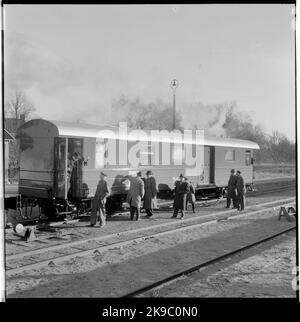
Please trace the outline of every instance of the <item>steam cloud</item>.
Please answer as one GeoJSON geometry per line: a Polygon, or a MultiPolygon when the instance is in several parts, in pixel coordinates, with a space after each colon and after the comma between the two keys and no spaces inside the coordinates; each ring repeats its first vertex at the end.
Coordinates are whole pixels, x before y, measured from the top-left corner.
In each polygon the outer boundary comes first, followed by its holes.
{"type": "Polygon", "coordinates": [[[110,98],[101,91],[101,80],[96,80],[92,78],[83,70],[62,59],[53,53],[35,43],[27,41],[22,34],[6,32],[4,57],[5,61],[5,99],[9,100],[17,89],[24,91],[29,99],[35,105],[37,112],[36,117],[42,117],[48,119],[59,119],[67,121],[96,122],[105,121],[110,114],[106,112],[109,107],[110,98]]]}
{"type": "MultiPolygon", "coordinates": [[[[5,32],[5,79],[5,100],[10,99],[16,90],[23,90],[38,112],[33,117],[42,117],[48,119],[59,119],[67,121],[91,123],[96,124],[109,124],[125,120],[128,107],[119,108],[117,115],[112,105],[121,97],[121,93],[113,89],[123,87],[114,85],[122,81],[122,72],[113,70],[113,66],[103,67],[103,74],[106,73],[106,77],[93,74],[77,66],[74,66],[69,62],[59,57],[54,53],[41,46],[26,39],[24,35],[17,33],[5,32]]],[[[205,105],[200,102],[184,103],[178,107],[182,120],[183,129],[204,129],[208,133],[220,136],[224,134],[223,126],[227,109],[224,104],[214,105],[205,105]]],[[[153,97],[152,102],[146,104],[152,104],[159,114],[165,116],[162,112],[167,107],[169,112],[171,105],[153,97]]],[[[140,104],[144,104],[138,99],[130,99],[127,103],[138,112],[140,104]]],[[[129,89],[123,88],[124,92],[128,93],[129,89]]],[[[155,118],[152,125],[155,126],[155,118]]]]}
{"type": "Polygon", "coordinates": [[[184,127],[190,129],[204,129],[206,133],[213,135],[220,136],[225,136],[225,130],[223,126],[225,122],[226,118],[226,114],[229,108],[233,103],[228,102],[220,104],[206,105],[200,102],[193,102],[191,103],[186,103],[180,106],[180,110],[184,127]]]}

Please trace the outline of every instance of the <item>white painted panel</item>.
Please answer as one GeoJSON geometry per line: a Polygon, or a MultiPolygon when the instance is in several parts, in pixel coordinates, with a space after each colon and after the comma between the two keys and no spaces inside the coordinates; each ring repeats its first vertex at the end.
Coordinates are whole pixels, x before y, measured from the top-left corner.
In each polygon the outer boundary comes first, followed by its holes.
{"type": "Polygon", "coordinates": [[[229,148],[220,147],[216,147],[216,153],[215,176],[216,186],[226,186],[229,178],[231,169],[240,170],[244,179],[245,183],[253,183],[253,165],[246,166],[245,157],[245,153],[246,149],[235,148],[235,160],[231,161],[225,161],[225,151],[229,149],[229,148]]]}
{"type": "Polygon", "coordinates": [[[199,184],[209,184],[210,174],[210,147],[205,147],[204,152],[204,169],[203,180],[201,180],[199,184]]]}

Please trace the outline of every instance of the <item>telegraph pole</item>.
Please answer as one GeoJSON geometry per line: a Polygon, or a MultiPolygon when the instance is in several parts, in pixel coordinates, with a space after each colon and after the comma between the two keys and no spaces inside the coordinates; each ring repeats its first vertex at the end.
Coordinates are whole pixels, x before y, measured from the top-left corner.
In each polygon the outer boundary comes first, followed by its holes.
{"type": "Polygon", "coordinates": [[[176,126],[176,90],[179,84],[179,82],[175,79],[174,78],[171,82],[170,87],[172,88],[173,92],[173,130],[175,130],[176,126]]]}

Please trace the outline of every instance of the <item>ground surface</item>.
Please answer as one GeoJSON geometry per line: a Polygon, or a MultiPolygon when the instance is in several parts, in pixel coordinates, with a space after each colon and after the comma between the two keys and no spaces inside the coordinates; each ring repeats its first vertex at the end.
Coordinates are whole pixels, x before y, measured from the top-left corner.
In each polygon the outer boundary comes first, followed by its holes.
{"type": "Polygon", "coordinates": [[[247,297],[296,297],[296,292],[293,286],[295,275],[295,258],[296,242],[295,233],[288,233],[264,245],[218,264],[213,265],[207,269],[201,270],[179,279],[165,286],[146,293],[142,296],[153,297],[247,297]]]}
{"type": "MultiPolygon", "coordinates": [[[[252,231],[252,238],[261,237],[275,229],[286,227],[290,224],[285,221],[277,222],[277,212],[273,211],[243,219],[223,221],[216,224],[210,224],[179,233],[166,235],[127,245],[121,248],[117,247],[86,257],[78,257],[61,264],[28,271],[8,277],[6,281],[7,297],[83,297],[120,296],[155,280],[195,263],[200,260],[204,261],[233,247],[237,247],[245,242],[246,234],[252,231]],[[262,223],[267,224],[262,228],[262,223]]],[[[255,254],[252,260],[245,258],[245,262],[235,263],[227,270],[226,265],[219,266],[219,271],[209,272],[210,279],[198,281],[185,288],[181,287],[182,292],[179,293],[174,289],[161,294],[164,296],[294,296],[288,285],[291,278],[292,259],[295,255],[295,240],[293,236],[288,241],[284,241],[281,246],[272,245],[269,253],[255,254]],[[263,288],[258,293],[254,292],[260,282],[256,271],[263,273],[261,281],[267,282],[273,276],[270,289],[264,293],[263,288]],[[265,261],[270,269],[265,271],[265,261]],[[269,265],[274,260],[274,264],[269,265]]],[[[61,225],[56,228],[68,237],[65,242],[82,239],[108,235],[119,232],[178,220],[170,219],[172,212],[172,202],[169,202],[170,209],[162,212],[156,212],[153,219],[144,219],[133,222],[129,220],[129,214],[125,212],[113,217],[104,228],[90,228],[88,218],[83,219],[74,225],[61,225]]],[[[46,246],[39,242],[25,243],[18,243],[20,237],[16,236],[12,229],[7,229],[6,234],[6,254],[11,255],[46,246]]],[[[186,214],[186,218],[199,217],[224,210],[224,200],[220,202],[212,202],[208,204],[197,202],[196,215],[189,210],[186,214]]],[[[246,199],[246,208],[254,204],[294,197],[295,191],[274,192],[271,196],[252,197],[246,199]]],[[[62,241],[54,238],[51,243],[62,243],[62,241]]]]}
{"type": "MultiPolygon", "coordinates": [[[[103,236],[124,231],[155,225],[167,223],[175,219],[170,219],[172,212],[172,203],[170,200],[168,203],[170,209],[162,212],[156,212],[153,218],[147,220],[143,219],[139,221],[129,221],[129,212],[120,213],[109,220],[104,228],[98,229],[89,227],[89,218],[84,218],[74,224],[64,224],[54,227],[67,237],[66,242],[86,238],[90,238],[99,236],[103,236]]],[[[19,243],[20,237],[16,235],[12,229],[6,229],[6,255],[21,253],[29,250],[46,247],[44,246],[46,245],[38,241],[30,243],[19,243]]],[[[191,206],[189,205],[185,218],[191,218],[218,212],[224,210],[225,202],[225,198],[220,201],[213,201],[207,204],[199,202],[196,205],[196,212],[194,215],[191,211],[191,206]]],[[[295,196],[295,191],[291,190],[290,191],[278,192],[268,196],[254,197],[246,198],[246,208],[254,204],[263,203],[280,199],[290,198],[295,196]]],[[[53,238],[50,244],[61,243],[64,241],[53,238]]],[[[44,233],[40,231],[41,240],[44,233]]]]}
{"type": "MultiPolygon", "coordinates": [[[[88,296],[97,297],[121,296],[133,291],[150,283],[208,260],[261,238],[264,238],[267,234],[293,226],[295,224],[277,220],[278,211],[269,211],[262,214],[251,215],[251,218],[246,217],[209,224],[183,232],[150,239],[140,242],[98,253],[92,256],[74,259],[53,267],[49,266],[44,268],[29,271],[9,277],[7,281],[7,297],[84,297],[88,296]]],[[[295,244],[291,243],[291,251],[288,256],[292,256],[295,244]]],[[[231,286],[227,284],[228,290],[231,286]]]]}

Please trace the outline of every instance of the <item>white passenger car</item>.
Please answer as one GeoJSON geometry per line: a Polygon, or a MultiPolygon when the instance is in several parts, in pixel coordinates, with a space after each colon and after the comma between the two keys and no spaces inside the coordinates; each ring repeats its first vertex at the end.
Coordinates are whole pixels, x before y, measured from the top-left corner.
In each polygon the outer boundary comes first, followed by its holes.
{"type": "Polygon", "coordinates": [[[203,134],[201,144],[195,140],[184,140],[179,144],[176,140],[168,142],[164,134],[154,139],[149,135],[146,139],[141,130],[127,133],[117,127],[103,127],[78,123],[73,123],[58,121],[49,121],[41,119],[37,119],[27,122],[19,128],[17,135],[20,145],[20,170],[19,193],[28,198],[35,198],[45,207],[56,209],[56,212],[67,212],[66,207],[78,209],[79,205],[86,204],[87,209],[90,205],[90,201],[95,192],[100,172],[106,172],[108,183],[111,188],[111,205],[116,208],[121,205],[126,195],[125,180],[138,171],[142,171],[143,177],[147,170],[152,170],[158,185],[159,193],[167,193],[173,190],[174,182],[180,173],[188,177],[194,185],[198,194],[214,193],[219,195],[226,187],[231,169],[240,170],[247,186],[251,185],[253,180],[253,150],[260,148],[257,144],[250,141],[214,137],[203,134]],[[190,147],[193,155],[198,147],[202,153],[200,162],[191,171],[191,167],[186,165],[185,150],[190,147]]]}

